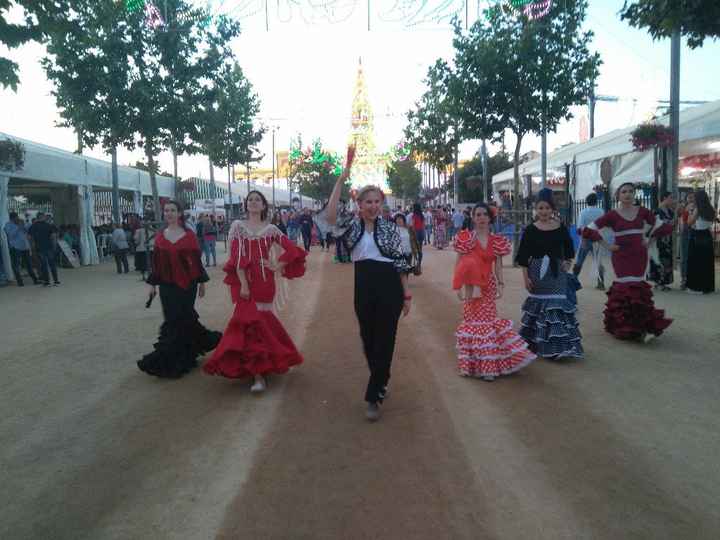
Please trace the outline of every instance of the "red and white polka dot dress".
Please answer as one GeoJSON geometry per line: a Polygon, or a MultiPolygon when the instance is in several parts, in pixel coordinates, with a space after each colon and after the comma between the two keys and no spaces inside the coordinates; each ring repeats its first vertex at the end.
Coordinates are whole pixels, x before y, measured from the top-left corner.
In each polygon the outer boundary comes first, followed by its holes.
{"type": "MultiPolygon", "coordinates": [[[[498,318],[496,304],[497,285],[493,273],[487,286],[482,288],[481,297],[464,302],[463,311],[463,320],[456,330],[456,343],[458,354],[458,368],[461,375],[471,377],[495,377],[512,373],[521,369],[536,359],[536,355],[529,350],[525,341],[513,330],[512,321],[498,318]]],[[[495,255],[507,255],[510,251],[510,245],[506,238],[491,235],[489,242],[492,246],[495,255]]]]}

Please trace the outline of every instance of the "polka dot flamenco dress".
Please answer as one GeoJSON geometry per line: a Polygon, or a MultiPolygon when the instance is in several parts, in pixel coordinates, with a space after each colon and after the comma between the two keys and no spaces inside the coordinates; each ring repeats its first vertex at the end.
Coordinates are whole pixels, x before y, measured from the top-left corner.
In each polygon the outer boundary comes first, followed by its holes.
{"type": "Polygon", "coordinates": [[[458,288],[467,283],[475,286],[475,292],[479,287],[479,297],[467,298],[463,306],[463,319],[456,331],[456,344],[458,356],[458,369],[461,376],[481,378],[491,380],[498,376],[511,374],[520,370],[535,360],[536,356],[528,348],[525,342],[513,329],[512,320],[498,318],[496,306],[497,284],[492,268],[496,261],[496,257],[509,254],[512,248],[506,238],[494,235],[489,236],[487,245],[484,249],[471,233],[464,231],[459,234],[455,244],[456,250],[463,255],[458,263],[453,281],[453,287],[458,288]]]}

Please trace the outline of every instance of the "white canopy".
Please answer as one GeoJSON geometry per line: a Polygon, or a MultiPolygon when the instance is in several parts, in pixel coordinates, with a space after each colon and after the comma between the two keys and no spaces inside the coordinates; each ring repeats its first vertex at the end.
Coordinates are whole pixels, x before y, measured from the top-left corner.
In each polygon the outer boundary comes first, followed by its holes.
{"type": "MultiPolygon", "coordinates": [[[[6,174],[11,178],[57,184],[88,186],[104,189],[112,189],[111,162],[76,154],[19,138],[11,135],[0,132],[0,139],[10,139],[23,143],[25,150],[25,161],[23,169],[6,174]]],[[[152,195],[149,173],[130,167],[118,166],[119,187],[121,190],[136,191],[144,195],[152,195]]],[[[157,175],[159,197],[174,197],[174,182],[172,178],[157,175]]]]}
{"type": "MultiPolygon", "coordinates": [[[[576,169],[575,198],[583,198],[591,192],[594,186],[601,183],[600,172],[600,164],[604,158],[610,158],[612,163],[613,177],[612,184],[616,186],[625,181],[650,182],[654,180],[652,151],[635,152],[631,140],[631,134],[636,126],[613,131],[583,143],[569,145],[548,154],[547,159],[549,171],[554,169],[563,171],[566,164],[570,165],[575,161],[576,169]]],[[[680,157],[716,152],[720,149],[720,100],[680,111],[680,157]]],[[[513,169],[509,169],[493,176],[493,184],[495,191],[511,188],[513,178],[513,169]]],[[[537,158],[520,165],[519,170],[521,177],[528,175],[537,176],[541,171],[541,160],[537,158]]],[[[669,115],[657,119],[658,123],[669,125],[669,115]]]]}

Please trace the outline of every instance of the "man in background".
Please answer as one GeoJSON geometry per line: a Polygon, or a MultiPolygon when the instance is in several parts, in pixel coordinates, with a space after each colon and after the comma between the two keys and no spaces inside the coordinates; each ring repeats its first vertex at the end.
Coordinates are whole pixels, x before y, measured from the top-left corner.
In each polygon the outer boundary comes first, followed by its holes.
{"type": "Polygon", "coordinates": [[[9,216],[11,220],[5,225],[4,230],[8,240],[12,268],[15,275],[18,286],[24,286],[21,273],[21,265],[23,265],[35,285],[40,283],[32,267],[30,252],[30,243],[24,226],[18,216],[17,212],[11,212],[9,216]]]}
{"type": "Polygon", "coordinates": [[[48,222],[47,215],[41,212],[37,216],[35,223],[30,228],[29,233],[35,245],[38,256],[40,260],[40,279],[45,287],[50,285],[50,273],[52,276],[55,287],[60,285],[58,277],[56,260],[57,248],[57,228],[48,222]]]}

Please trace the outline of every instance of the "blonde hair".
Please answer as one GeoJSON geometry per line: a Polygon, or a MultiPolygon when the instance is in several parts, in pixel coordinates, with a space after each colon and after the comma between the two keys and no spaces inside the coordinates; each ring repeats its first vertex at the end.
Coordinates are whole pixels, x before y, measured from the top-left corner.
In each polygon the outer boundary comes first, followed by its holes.
{"type": "Polygon", "coordinates": [[[383,191],[379,186],[373,185],[368,185],[361,188],[356,196],[356,200],[361,202],[367,195],[368,193],[373,192],[378,192],[384,202],[385,198],[385,195],[383,191]]]}

